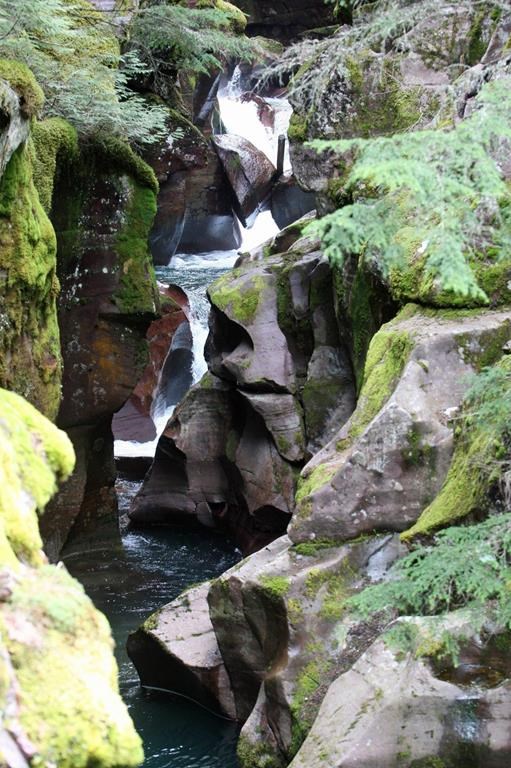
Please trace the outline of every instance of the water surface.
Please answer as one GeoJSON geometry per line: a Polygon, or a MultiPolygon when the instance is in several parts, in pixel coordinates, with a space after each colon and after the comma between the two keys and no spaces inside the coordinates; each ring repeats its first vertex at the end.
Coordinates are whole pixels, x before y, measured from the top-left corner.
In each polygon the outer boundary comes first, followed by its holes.
{"type": "MultiPolygon", "coordinates": [[[[140,532],[126,532],[121,537],[112,525],[75,541],[64,552],[63,558],[71,574],[79,579],[96,605],[109,619],[116,644],[116,655],[119,666],[121,693],[144,743],[146,758],[144,765],[148,768],[234,768],[237,764],[235,753],[238,730],[233,723],[219,718],[185,699],[158,693],[144,691],[140,686],[136,671],[125,651],[126,639],[151,613],[173,599],[190,584],[217,576],[236,562],[240,558],[233,545],[220,536],[207,532],[184,532],[162,529],[140,532]]],[[[118,482],[121,506],[124,510],[140,484],[122,480],[118,482]]]]}

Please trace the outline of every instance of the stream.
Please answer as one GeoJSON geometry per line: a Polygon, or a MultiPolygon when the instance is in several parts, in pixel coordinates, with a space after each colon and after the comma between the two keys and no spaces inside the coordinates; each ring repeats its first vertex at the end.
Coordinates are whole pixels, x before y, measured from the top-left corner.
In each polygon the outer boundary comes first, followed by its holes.
{"type": "MultiPolygon", "coordinates": [[[[144,691],[125,649],[128,634],[133,631],[154,611],[175,598],[190,584],[217,576],[240,559],[233,544],[221,536],[204,532],[183,532],[167,529],[119,533],[117,527],[112,525],[95,532],[94,536],[75,541],[63,554],[62,558],[71,574],[80,581],[95,604],[108,617],[115,641],[121,693],[136,727],[144,742],[145,768],[233,768],[237,765],[235,752],[238,730],[237,725],[221,719],[189,701],[170,695],[144,691]]],[[[116,483],[121,513],[126,511],[140,484],[120,478],[116,483]]]]}
{"type": "MultiPolygon", "coordinates": [[[[144,743],[145,768],[236,768],[237,725],[213,714],[186,699],[142,689],[136,672],[126,653],[125,647],[128,634],[137,629],[150,614],[175,598],[189,585],[217,576],[239,561],[240,555],[234,544],[221,535],[206,530],[196,532],[161,529],[119,532],[116,524],[112,523],[95,531],[93,535],[76,538],[61,556],[71,574],[79,580],[98,608],[105,613],[112,627],[119,670],[120,691],[144,743]]],[[[206,287],[233,266],[238,256],[238,251],[217,251],[200,254],[176,254],[168,266],[155,268],[157,279],[164,284],[174,283],[184,289],[189,299],[193,349],[192,380],[197,383],[208,367],[204,359],[204,345],[207,337],[209,305],[206,295],[206,287]]],[[[260,123],[256,106],[242,100],[238,85],[239,73],[237,69],[219,93],[219,109],[227,132],[238,132],[251,140],[275,160],[278,134],[286,132],[291,110],[287,101],[275,99],[271,103],[278,117],[272,134],[260,123]]],[[[243,241],[239,251],[246,251],[259,245],[279,232],[269,210],[261,210],[250,229],[243,230],[243,241]]],[[[140,486],[139,482],[120,477],[117,482],[120,515],[126,513],[140,486]]],[[[149,443],[116,442],[116,456],[154,456],[157,440],[149,443]]],[[[159,402],[157,410],[152,415],[158,434],[162,432],[175,407],[159,402]]]]}

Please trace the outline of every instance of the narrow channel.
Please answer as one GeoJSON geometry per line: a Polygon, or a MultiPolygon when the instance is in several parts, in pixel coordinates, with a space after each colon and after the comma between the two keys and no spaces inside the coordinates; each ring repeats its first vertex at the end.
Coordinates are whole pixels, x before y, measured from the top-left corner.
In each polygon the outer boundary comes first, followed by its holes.
{"type": "MultiPolygon", "coordinates": [[[[150,614],[171,601],[192,584],[218,576],[240,559],[240,553],[225,536],[210,531],[194,532],[163,528],[140,532],[122,529],[122,521],[141,483],[120,475],[117,482],[121,530],[113,523],[95,531],[91,536],[76,538],[61,556],[67,568],[82,584],[97,607],[105,613],[111,625],[116,648],[121,693],[144,743],[145,768],[236,768],[237,725],[210,712],[184,698],[143,689],[125,649],[128,635],[139,627],[150,614]]],[[[207,286],[234,266],[239,251],[216,251],[199,254],[175,254],[168,266],[156,268],[157,281],[165,285],[174,284],[183,289],[188,297],[193,345],[192,381],[196,383],[207,369],[203,351],[208,331],[209,304],[206,294],[207,286]]],[[[219,93],[218,103],[224,129],[229,132],[242,134],[269,155],[276,155],[278,133],[286,132],[291,110],[286,99],[272,99],[272,106],[278,118],[271,133],[260,123],[256,106],[240,99],[239,72],[236,68],[231,80],[225,82],[219,93]]],[[[279,232],[270,211],[263,206],[249,230],[241,228],[243,238],[240,251],[251,250],[279,232]]],[[[150,443],[116,443],[116,455],[153,457],[157,440],[150,443]]],[[[159,434],[163,430],[174,408],[163,403],[152,416],[159,434]]]]}

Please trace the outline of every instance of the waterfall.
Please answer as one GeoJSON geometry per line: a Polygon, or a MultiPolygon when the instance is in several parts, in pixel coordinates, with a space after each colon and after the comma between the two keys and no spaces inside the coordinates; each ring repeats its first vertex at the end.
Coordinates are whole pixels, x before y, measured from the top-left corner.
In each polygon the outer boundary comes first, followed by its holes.
{"type": "MultiPolygon", "coordinates": [[[[238,251],[213,251],[208,253],[188,254],[176,253],[167,267],[156,267],[156,273],[159,281],[166,284],[173,283],[181,287],[187,294],[190,308],[189,315],[191,335],[188,386],[197,383],[208,369],[204,356],[204,348],[208,333],[209,303],[205,294],[205,287],[234,266],[238,251]]],[[[241,85],[241,69],[236,67],[231,77],[221,83],[218,93],[218,104],[221,123],[225,132],[239,135],[248,140],[264,153],[275,165],[277,160],[278,135],[287,133],[292,108],[286,98],[262,98],[243,93],[241,85]]],[[[115,440],[115,456],[153,456],[160,436],[173,413],[178,401],[175,397],[175,390],[179,391],[179,383],[169,399],[169,387],[164,375],[165,367],[174,362],[171,356],[177,345],[174,339],[168,353],[156,390],[151,415],[158,437],[151,442],[141,443],[115,440]]],[[[240,225],[242,236],[241,251],[250,251],[276,235],[279,229],[268,208],[262,208],[249,228],[240,225]]],[[[284,172],[290,171],[289,153],[286,148],[284,172]]],[[[178,380],[182,377],[183,371],[175,369],[170,372],[178,380]]],[[[176,359],[175,364],[183,365],[176,359]]]]}
{"type": "MultiPolygon", "coordinates": [[[[230,79],[221,83],[218,93],[218,103],[221,122],[226,133],[239,135],[247,139],[265,154],[276,166],[277,158],[278,139],[279,135],[286,135],[292,113],[292,107],[286,98],[262,98],[244,93],[241,87],[241,70],[237,65],[230,79]]],[[[284,173],[291,172],[291,163],[287,144],[284,163],[284,173]]]]}

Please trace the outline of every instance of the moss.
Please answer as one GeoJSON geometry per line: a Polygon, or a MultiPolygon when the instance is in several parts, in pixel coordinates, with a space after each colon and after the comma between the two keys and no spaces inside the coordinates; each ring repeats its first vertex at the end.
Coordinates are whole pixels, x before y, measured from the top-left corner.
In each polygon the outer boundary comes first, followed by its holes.
{"type": "Polygon", "coordinates": [[[209,293],[212,303],[231,318],[243,325],[250,325],[254,319],[258,308],[262,290],[264,289],[264,279],[260,276],[255,276],[247,279],[240,285],[236,285],[230,273],[216,280],[209,289],[209,293]]]}
{"type": "Polygon", "coordinates": [[[290,581],[288,577],[282,576],[277,576],[263,575],[260,582],[264,589],[271,594],[271,596],[278,599],[283,598],[288,593],[290,586],[290,581]]]}
{"type": "Polygon", "coordinates": [[[141,627],[145,631],[149,632],[157,629],[159,621],[159,611],[157,611],[150,615],[143,623],[141,627]]]}
{"type": "Polygon", "coordinates": [[[11,157],[0,183],[0,290],[2,301],[0,312],[0,386],[20,393],[52,419],[56,416],[60,399],[61,367],[60,338],[57,320],[56,298],[59,288],[56,272],[56,240],[54,230],[41,204],[33,182],[32,163],[33,157],[29,146],[21,145],[11,157]]]}
{"type": "Polygon", "coordinates": [[[502,355],[502,349],[504,345],[511,337],[511,317],[508,322],[504,323],[496,330],[489,330],[482,332],[476,344],[471,333],[466,334],[462,333],[457,335],[456,339],[465,361],[470,363],[479,373],[483,368],[493,365],[502,355]]]}
{"type": "Polygon", "coordinates": [[[44,103],[44,94],[32,73],[27,66],[20,62],[2,58],[0,61],[0,79],[6,80],[19,95],[21,112],[27,117],[31,118],[36,116],[42,108],[44,103]]]}
{"type": "Polygon", "coordinates": [[[143,187],[147,187],[155,193],[158,193],[158,182],[152,168],[134,152],[127,143],[113,136],[107,135],[95,136],[89,150],[99,167],[103,166],[110,171],[129,175],[143,187]]]}
{"type": "Polygon", "coordinates": [[[346,135],[368,138],[375,135],[389,135],[407,130],[428,117],[433,117],[438,109],[438,98],[434,95],[429,96],[429,101],[425,99],[423,89],[415,86],[411,87],[403,85],[399,61],[387,59],[382,64],[376,63],[373,55],[363,50],[358,59],[350,58],[345,62],[347,77],[354,106],[347,118],[344,130],[346,135]]]}
{"type": "Polygon", "coordinates": [[[318,612],[322,618],[332,621],[338,621],[344,613],[346,600],[349,595],[348,582],[353,580],[353,575],[350,568],[342,562],[340,566],[337,570],[325,569],[312,569],[307,576],[305,587],[306,595],[310,598],[316,598],[321,589],[324,587],[321,599],[321,606],[318,612]]]}
{"type": "Polygon", "coordinates": [[[143,758],[141,742],[134,730],[126,708],[118,694],[117,672],[108,622],[94,607],[81,586],[70,577],[65,569],[47,565],[41,547],[36,511],[41,509],[56,489],[56,482],[66,479],[74,465],[74,454],[69,438],[15,393],[0,390],[0,568],[9,585],[0,602],[0,705],[3,711],[3,726],[22,747],[29,745],[31,766],[58,766],[62,768],[118,768],[138,765],[143,758]],[[15,706],[4,707],[7,693],[15,691],[15,706]]]}
{"type": "Polygon", "coordinates": [[[143,186],[136,182],[130,181],[130,197],[124,224],[117,237],[116,248],[118,253],[121,275],[117,292],[112,297],[121,314],[154,313],[156,304],[155,286],[156,282],[148,245],[148,237],[156,211],[156,199],[153,189],[143,186]]]}
{"type": "Polygon", "coordinates": [[[33,165],[33,172],[34,182],[39,195],[40,201],[47,214],[50,210],[52,201],[54,181],[58,167],[67,162],[71,162],[78,157],[78,147],[77,132],[71,125],[61,118],[51,118],[41,122],[35,122],[32,131],[32,138],[35,150],[33,165]]]}
{"type": "Polygon", "coordinates": [[[16,678],[18,717],[15,722],[8,718],[8,726],[21,730],[35,747],[36,754],[31,764],[44,766],[57,765],[61,768],[86,768],[90,766],[136,766],[142,759],[141,741],[133,729],[127,710],[118,695],[116,666],[112,651],[112,641],[106,619],[95,609],[83,590],[65,571],[46,566],[24,574],[17,582],[10,602],[3,607],[1,616],[2,632],[16,678]]]}
{"type": "Polygon", "coordinates": [[[495,444],[491,437],[486,434],[477,434],[471,438],[469,442],[461,441],[457,446],[443,487],[431,504],[424,510],[416,523],[401,535],[402,540],[408,540],[417,535],[429,534],[438,528],[449,524],[481,509],[484,504],[488,489],[488,477],[495,453],[495,444]]]}
{"type": "Polygon", "coordinates": [[[478,63],[484,55],[488,46],[488,39],[485,39],[484,32],[484,23],[487,11],[482,9],[475,16],[473,20],[469,31],[468,38],[467,65],[472,66],[478,63]]]}
{"type": "Polygon", "coordinates": [[[496,306],[511,303],[511,262],[507,259],[493,263],[481,263],[477,262],[473,264],[473,268],[477,282],[488,297],[491,306],[496,306]]]}
{"type": "Polygon", "coordinates": [[[307,118],[294,112],[291,117],[288,129],[288,138],[290,142],[294,142],[301,143],[306,141],[308,137],[308,122],[307,118]]]}
{"type": "Polygon", "coordinates": [[[72,446],[67,436],[48,421],[28,403],[14,393],[0,390],[0,516],[5,534],[16,556],[27,562],[39,562],[41,558],[41,542],[34,510],[42,511],[56,489],[58,480],[66,479],[74,467],[74,454],[72,446]]]}
{"type": "Polygon", "coordinates": [[[327,464],[323,464],[314,468],[307,477],[300,477],[296,495],[296,504],[303,502],[317,490],[328,483],[332,479],[336,472],[336,467],[327,464]]]}
{"type": "Polygon", "coordinates": [[[314,539],[316,540],[295,544],[292,548],[292,552],[302,556],[313,557],[317,556],[319,552],[325,549],[330,549],[337,546],[339,544],[333,540],[327,539],[314,539]]]}
{"type": "Polygon", "coordinates": [[[298,751],[306,737],[311,727],[322,699],[327,687],[331,681],[331,672],[333,665],[333,661],[329,659],[320,643],[316,643],[308,646],[305,650],[304,655],[311,655],[315,657],[305,664],[297,678],[291,702],[292,728],[291,745],[289,751],[289,757],[293,757],[298,751]]]}
{"type": "MultiPolygon", "coordinates": [[[[394,328],[394,320],[381,328],[371,341],[368,351],[360,397],[350,425],[350,436],[352,440],[363,432],[391,395],[407,362],[413,343],[408,333],[394,328]]],[[[401,318],[397,316],[396,323],[401,318]]]]}
{"type": "Polygon", "coordinates": [[[269,744],[262,740],[255,743],[250,740],[242,732],[237,745],[237,755],[241,768],[283,768],[284,764],[277,754],[271,750],[269,744]]]}

